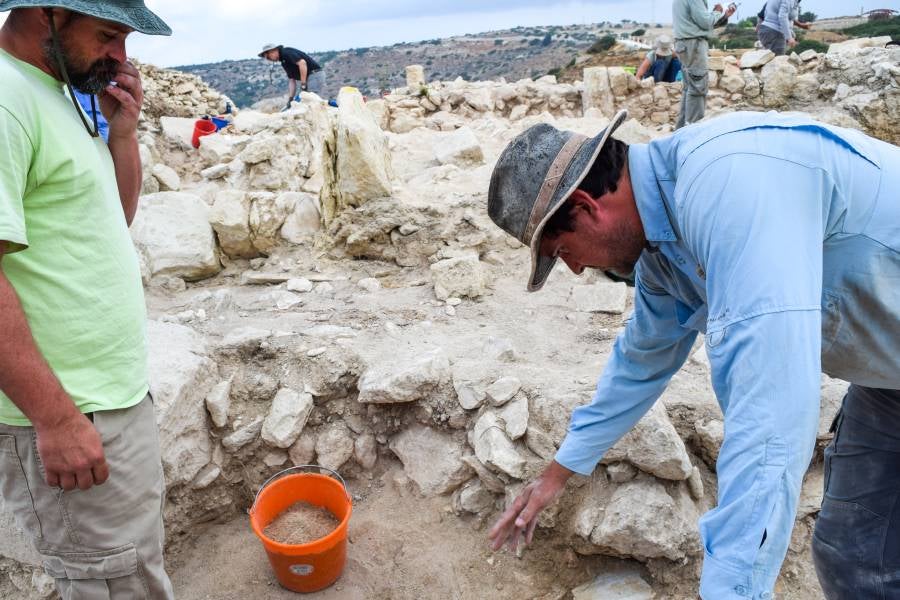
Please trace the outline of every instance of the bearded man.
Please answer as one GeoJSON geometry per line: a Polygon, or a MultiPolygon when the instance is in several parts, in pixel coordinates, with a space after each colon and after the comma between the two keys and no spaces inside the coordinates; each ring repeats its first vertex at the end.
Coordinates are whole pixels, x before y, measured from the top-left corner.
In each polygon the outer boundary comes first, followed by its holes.
{"type": "Polygon", "coordinates": [[[12,11],[0,32],[0,341],[0,498],[32,541],[64,600],[96,599],[173,598],[172,586],[164,569],[162,509],[165,491],[154,411],[148,390],[144,300],[138,261],[127,230],[137,210],[142,177],[136,132],[143,96],[139,71],[126,60],[125,40],[132,31],[167,36],[172,31],[139,0],[0,0],[0,11],[12,11]],[[97,127],[77,104],[74,88],[91,94],[109,123],[109,145],[98,137],[97,127]]]}

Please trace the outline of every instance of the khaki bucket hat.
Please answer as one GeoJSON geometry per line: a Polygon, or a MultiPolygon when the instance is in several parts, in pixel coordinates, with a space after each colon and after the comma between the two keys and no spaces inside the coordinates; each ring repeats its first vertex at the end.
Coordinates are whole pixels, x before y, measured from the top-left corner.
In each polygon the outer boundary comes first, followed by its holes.
{"type": "Polygon", "coordinates": [[[172,34],[170,27],[154,13],[147,8],[143,0],[0,0],[0,12],[7,11],[18,8],[63,8],[100,19],[114,22],[128,27],[142,34],[168,36],[172,34]]]}
{"type": "Polygon", "coordinates": [[[627,110],[618,113],[601,133],[594,137],[588,137],[569,131],[562,131],[548,124],[539,124],[531,127],[514,139],[502,153],[493,172],[488,193],[488,214],[495,224],[531,249],[531,271],[527,286],[528,291],[538,291],[544,284],[558,259],[539,255],[539,250],[544,226],[582,182],[611,134],[627,119],[627,110]]]}

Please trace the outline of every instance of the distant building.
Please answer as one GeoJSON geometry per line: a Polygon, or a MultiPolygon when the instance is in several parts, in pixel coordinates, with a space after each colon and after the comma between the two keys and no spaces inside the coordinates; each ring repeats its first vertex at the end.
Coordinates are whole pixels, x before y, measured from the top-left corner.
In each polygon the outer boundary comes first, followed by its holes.
{"type": "Polygon", "coordinates": [[[885,20],[893,18],[894,16],[898,14],[898,10],[888,9],[875,9],[862,14],[865,16],[867,16],[870,21],[885,20]]]}

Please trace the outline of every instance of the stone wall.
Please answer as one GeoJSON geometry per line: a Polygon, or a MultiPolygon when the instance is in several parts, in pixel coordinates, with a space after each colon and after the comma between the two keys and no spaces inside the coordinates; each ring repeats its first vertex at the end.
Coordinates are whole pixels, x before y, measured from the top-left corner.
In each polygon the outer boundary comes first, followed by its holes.
{"type": "MultiPolygon", "coordinates": [[[[750,51],[741,56],[714,56],[710,58],[708,114],[738,110],[795,110],[809,112],[837,124],[857,127],[876,137],[895,143],[900,141],[900,48],[882,48],[884,39],[876,38],[833,45],[828,55],[811,51],[779,57],[766,50],[750,51]]],[[[608,117],[623,108],[647,127],[673,126],[677,120],[682,91],[682,83],[656,84],[650,79],[639,81],[624,69],[615,67],[592,67],[584,70],[584,82],[560,85],[553,76],[515,82],[437,82],[396,90],[377,106],[384,126],[396,133],[404,133],[418,127],[447,131],[461,127],[466,120],[489,114],[515,121],[530,115],[549,113],[554,116],[571,116],[585,114],[593,108],[608,117]]]]}

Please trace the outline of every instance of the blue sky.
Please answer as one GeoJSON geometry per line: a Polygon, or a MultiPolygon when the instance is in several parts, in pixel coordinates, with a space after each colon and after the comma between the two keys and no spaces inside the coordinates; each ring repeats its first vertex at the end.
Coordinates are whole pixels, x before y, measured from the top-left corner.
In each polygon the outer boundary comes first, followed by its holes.
{"type": "MultiPolygon", "coordinates": [[[[285,43],[308,51],[337,50],[421,40],[518,26],[553,25],[607,21],[615,22],[628,18],[643,22],[653,21],[667,23],[671,22],[671,0],[321,0],[146,0],[146,4],[169,23],[176,33],[170,38],[151,38],[135,34],[129,41],[129,53],[142,60],[164,66],[213,62],[221,60],[253,57],[265,42],[285,43]]],[[[900,0],[803,0],[802,8],[824,17],[858,13],[862,9],[887,8],[900,9],[900,0]]],[[[745,0],[738,10],[739,17],[756,14],[765,0],[745,0]]]]}

